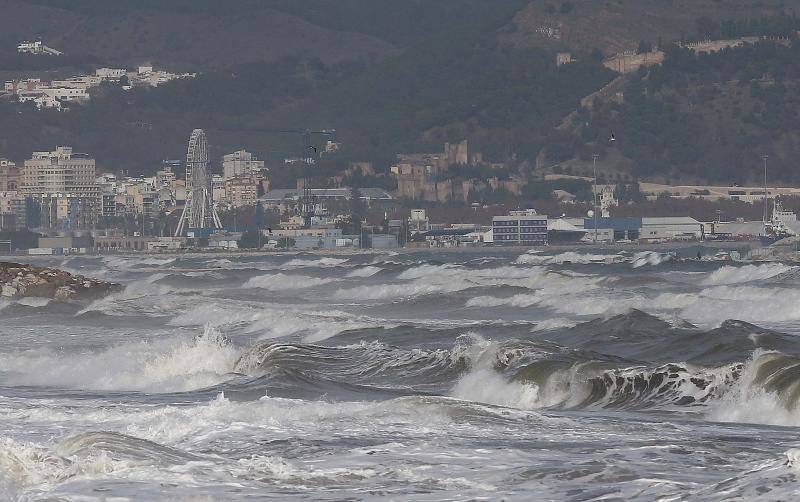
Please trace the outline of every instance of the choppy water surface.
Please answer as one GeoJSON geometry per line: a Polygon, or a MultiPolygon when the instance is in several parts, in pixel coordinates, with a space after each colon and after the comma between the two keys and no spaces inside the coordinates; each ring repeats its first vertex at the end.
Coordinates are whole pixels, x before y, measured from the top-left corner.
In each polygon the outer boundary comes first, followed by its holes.
{"type": "Polygon", "coordinates": [[[407,500],[654,500],[793,499],[800,495],[800,428],[800,267],[780,263],[732,264],[683,260],[660,254],[509,253],[489,250],[469,253],[401,253],[336,256],[313,255],[138,257],[81,257],[38,259],[34,262],[123,283],[125,291],[89,304],[59,304],[33,299],[0,303],[0,500],[183,500],[384,499],[407,500]]]}

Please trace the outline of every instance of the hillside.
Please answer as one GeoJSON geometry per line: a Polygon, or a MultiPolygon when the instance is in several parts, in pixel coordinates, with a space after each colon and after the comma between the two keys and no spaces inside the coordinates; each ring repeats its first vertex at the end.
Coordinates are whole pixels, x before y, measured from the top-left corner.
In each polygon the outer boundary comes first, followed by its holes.
{"type": "Polygon", "coordinates": [[[630,160],[629,174],[650,179],[697,181],[762,182],[761,155],[768,154],[772,180],[793,183],[800,183],[800,176],[795,167],[800,144],[800,46],[796,43],[789,47],[769,41],[726,51],[715,54],[696,56],[687,49],[669,48],[664,65],[633,75],[628,81],[623,105],[606,101],[592,111],[585,110],[573,121],[574,153],[585,145],[603,154],[621,154],[630,160]],[[616,131],[615,148],[607,148],[607,131],[616,131]]]}
{"type": "MultiPolygon", "coordinates": [[[[602,54],[637,48],[640,41],[669,45],[668,40],[749,35],[794,35],[800,24],[790,9],[800,0],[619,0],[601,3],[591,1],[455,0],[450,2],[367,0],[231,0],[226,2],[181,0],[0,0],[10,15],[0,19],[0,41],[10,45],[34,32],[69,54],[61,62],[79,68],[112,61],[139,61],[148,53],[152,62],[202,70],[198,78],[126,92],[113,85],[96,90],[89,104],[64,113],[38,111],[7,101],[0,102],[0,155],[22,160],[32,151],[67,143],[94,155],[103,169],[134,173],[153,172],[164,158],[181,158],[189,131],[197,126],[208,130],[213,157],[244,147],[277,166],[283,158],[300,152],[299,137],[277,131],[296,128],[334,128],[345,149],[319,166],[320,173],[333,174],[352,160],[372,160],[380,171],[387,169],[397,152],[440,151],[442,142],[469,139],[472,151],[481,150],[487,160],[507,162],[524,175],[543,175],[543,165],[587,166],[593,152],[601,153],[601,170],[654,179],[697,180],[748,179],[753,162],[765,150],[774,158],[774,172],[790,182],[796,178],[789,167],[798,150],[800,126],[793,116],[798,55],[794,47],[750,48],[694,58],[672,51],[662,67],[631,75],[616,84],[625,98],[621,105],[601,98],[593,111],[581,107],[581,101],[618,76],[602,65],[602,54]],[[555,52],[569,49],[577,61],[557,68],[555,52]],[[614,149],[606,144],[611,129],[620,137],[614,149]]],[[[4,55],[0,49],[0,76],[19,70],[63,72],[58,62],[4,55]]]]}
{"type": "Polygon", "coordinates": [[[444,27],[400,53],[376,64],[351,63],[327,64],[317,59],[285,58],[276,62],[235,65],[201,75],[198,79],[178,82],[153,90],[138,90],[125,94],[116,89],[103,89],[88,106],[75,108],[68,114],[28,111],[0,113],[0,137],[15,139],[0,143],[3,154],[19,159],[37,145],[69,143],[94,154],[104,167],[135,172],[152,171],[162,159],[180,157],[186,135],[194,126],[209,129],[214,155],[246,146],[265,158],[275,149],[279,158],[297,152],[297,139],[279,135],[232,133],[227,130],[252,128],[281,129],[300,127],[335,127],[351,158],[380,161],[384,169],[396,152],[418,149],[441,149],[441,142],[468,137],[491,158],[506,159],[518,152],[534,157],[554,125],[578,105],[580,98],[613,77],[594,60],[556,69],[550,52],[534,48],[513,49],[497,43],[496,34],[525,2],[506,0],[493,4],[491,13],[478,9],[472,17],[444,27]]]}
{"type": "Polygon", "coordinates": [[[708,33],[706,28],[710,25],[722,28],[724,24],[734,24],[738,21],[773,17],[800,8],[800,0],[617,0],[600,2],[595,0],[545,0],[529,3],[515,15],[503,38],[506,42],[516,45],[535,45],[585,51],[598,49],[607,55],[637,48],[640,41],[646,41],[656,45],[659,41],[666,42],[685,39],[694,40],[720,35],[724,37],[730,33],[708,33]],[[711,23],[697,22],[704,18],[711,23]]]}
{"type": "Polygon", "coordinates": [[[329,62],[358,59],[379,60],[395,51],[392,43],[370,35],[324,27],[287,12],[257,5],[246,8],[213,12],[183,2],[183,8],[173,2],[95,2],[78,0],[74,2],[9,0],[0,0],[0,47],[13,48],[20,41],[39,37],[73,57],[84,57],[114,65],[134,65],[145,61],[186,70],[203,70],[256,61],[276,61],[287,56],[314,57],[329,62]]]}

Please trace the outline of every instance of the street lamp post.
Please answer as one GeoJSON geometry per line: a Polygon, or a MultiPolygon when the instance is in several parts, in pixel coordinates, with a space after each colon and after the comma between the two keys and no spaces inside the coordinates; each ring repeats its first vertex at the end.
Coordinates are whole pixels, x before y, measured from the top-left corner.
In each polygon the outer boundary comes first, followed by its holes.
{"type": "Polygon", "coordinates": [[[767,163],[768,155],[764,154],[763,153],[762,157],[764,168],[764,211],[763,220],[766,225],[768,218],[768,199],[767,176],[767,163]]]}
{"type": "Polygon", "coordinates": [[[592,154],[594,177],[593,199],[594,205],[594,242],[597,242],[598,233],[598,229],[597,227],[598,223],[597,190],[597,176],[596,161],[600,155],[596,154],[592,154]]]}

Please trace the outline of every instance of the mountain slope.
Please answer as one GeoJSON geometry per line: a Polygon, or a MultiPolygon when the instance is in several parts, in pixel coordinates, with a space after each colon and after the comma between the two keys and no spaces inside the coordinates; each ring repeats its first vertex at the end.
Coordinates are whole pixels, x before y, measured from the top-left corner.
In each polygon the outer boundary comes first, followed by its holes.
{"type": "Polygon", "coordinates": [[[21,0],[0,0],[0,44],[6,47],[15,47],[18,41],[40,37],[47,43],[72,55],[88,55],[114,66],[131,65],[146,61],[183,69],[203,70],[256,61],[275,61],[287,56],[314,57],[329,62],[358,59],[379,60],[395,51],[393,44],[373,36],[323,27],[286,12],[258,6],[245,10],[232,10],[217,14],[196,8],[166,9],[170,2],[162,2],[162,8],[145,9],[145,2],[132,9],[123,9],[125,2],[104,8],[101,4],[92,9],[82,1],[66,3],[56,2],[32,2],[21,0]]]}
{"type": "Polygon", "coordinates": [[[660,38],[663,42],[685,39],[696,40],[724,33],[700,33],[701,27],[714,26],[721,28],[724,23],[746,19],[757,19],[800,10],[800,0],[617,0],[600,2],[595,0],[544,0],[529,3],[517,13],[504,39],[516,45],[528,45],[532,44],[586,51],[598,49],[607,55],[637,48],[640,41],[647,41],[656,45],[660,38]],[[703,18],[711,22],[699,22],[703,18]]]}
{"type": "Polygon", "coordinates": [[[795,168],[800,146],[800,43],[787,46],[770,41],[760,43],[709,55],[696,56],[691,51],[674,47],[668,49],[664,65],[632,76],[624,92],[625,102],[621,104],[610,102],[600,103],[593,111],[585,110],[573,121],[573,135],[579,144],[594,145],[595,150],[605,153],[608,131],[617,131],[616,149],[631,161],[631,174],[650,179],[760,183],[763,177],[761,154],[769,155],[771,179],[789,183],[800,183],[800,175],[795,168]]]}

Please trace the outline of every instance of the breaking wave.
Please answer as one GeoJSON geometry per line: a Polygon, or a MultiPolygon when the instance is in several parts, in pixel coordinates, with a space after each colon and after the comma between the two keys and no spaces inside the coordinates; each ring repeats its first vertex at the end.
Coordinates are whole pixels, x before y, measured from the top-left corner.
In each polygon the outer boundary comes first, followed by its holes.
{"type": "Polygon", "coordinates": [[[5,380],[13,385],[31,385],[69,389],[163,392],[194,390],[216,384],[226,380],[238,356],[238,351],[214,329],[209,327],[200,335],[195,337],[122,344],[102,351],[87,354],[53,352],[33,350],[0,355],[0,362],[6,375],[5,380]]]}

